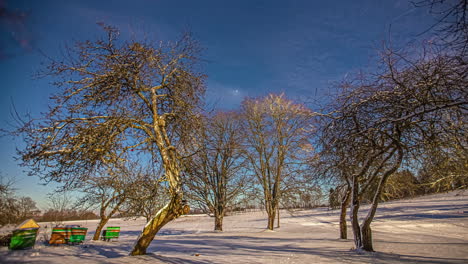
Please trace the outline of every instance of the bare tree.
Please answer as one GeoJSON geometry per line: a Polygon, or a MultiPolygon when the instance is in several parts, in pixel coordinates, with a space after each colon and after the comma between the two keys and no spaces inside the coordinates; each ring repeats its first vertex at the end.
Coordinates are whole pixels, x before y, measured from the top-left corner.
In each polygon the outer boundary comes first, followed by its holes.
{"type": "MultiPolygon", "coordinates": [[[[303,180],[288,184],[289,188],[283,188],[281,192],[282,194],[279,206],[283,208],[288,210],[289,213],[293,214],[295,209],[306,208],[310,209],[319,206],[323,201],[323,195],[322,190],[318,184],[311,182],[307,179],[303,179],[303,180]]],[[[277,226],[279,227],[279,223],[277,226]]]]}
{"type": "Polygon", "coordinates": [[[58,225],[62,225],[65,220],[67,220],[69,214],[72,209],[73,200],[69,191],[58,190],[57,192],[49,193],[48,195],[49,207],[49,211],[52,215],[53,220],[53,224],[58,225]]]}
{"type": "Polygon", "coordinates": [[[0,227],[9,224],[16,222],[14,215],[15,215],[15,204],[16,200],[14,197],[13,183],[12,179],[5,179],[3,175],[0,175],[0,227]]]}
{"type": "Polygon", "coordinates": [[[117,167],[108,168],[94,176],[82,181],[78,188],[82,195],[76,204],[81,207],[93,208],[98,207],[100,220],[96,228],[93,240],[99,240],[100,235],[103,228],[112,217],[117,213],[130,194],[136,187],[136,177],[134,171],[134,166],[129,167],[121,166],[115,166],[117,167]]]}
{"type": "Polygon", "coordinates": [[[205,118],[205,125],[200,128],[198,139],[195,145],[198,149],[197,153],[191,157],[187,163],[187,174],[189,177],[186,184],[190,198],[215,216],[214,230],[219,231],[223,231],[223,219],[228,207],[232,205],[236,198],[245,186],[245,160],[242,155],[244,150],[244,139],[240,127],[241,123],[239,114],[234,112],[219,112],[205,118]]]}
{"type": "MultiPolygon", "coordinates": [[[[466,115],[463,114],[468,103],[467,88],[467,65],[455,57],[428,49],[420,58],[411,60],[406,56],[387,50],[382,54],[384,71],[368,79],[359,78],[356,82],[345,83],[341,94],[334,103],[335,111],[330,114],[331,119],[321,136],[328,142],[327,146],[330,150],[349,154],[341,157],[340,163],[345,164],[350,170],[346,176],[351,185],[351,219],[356,249],[373,252],[371,224],[386,183],[390,176],[396,172],[405,160],[409,164],[422,154],[429,154],[424,151],[429,144],[440,144],[439,138],[451,137],[466,132],[466,125],[452,126],[456,124],[465,123],[466,115]],[[371,206],[367,215],[359,225],[358,214],[361,202],[365,193],[371,193],[371,206]]],[[[454,144],[466,149],[466,139],[454,144]]]]}
{"type": "Polygon", "coordinates": [[[29,197],[18,197],[15,192],[14,185],[14,178],[7,178],[0,174],[0,227],[10,224],[17,224],[26,219],[36,217],[40,212],[37,208],[35,202],[29,197]]]}
{"type": "MultiPolygon", "coordinates": [[[[317,140],[316,144],[320,150],[315,160],[311,163],[312,169],[318,175],[317,177],[332,186],[335,186],[335,189],[331,189],[329,194],[330,206],[333,210],[336,206],[340,206],[340,239],[347,239],[347,223],[346,218],[347,214],[347,210],[350,204],[351,199],[351,183],[349,179],[353,167],[346,163],[344,161],[349,154],[346,149],[337,147],[329,144],[330,137],[335,137],[339,135],[329,134],[336,131],[329,131],[330,115],[317,115],[317,123],[319,128],[317,131],[317,140]],[[332,199],[335,204],[332,206],[332,199]]],[[[333,113],[337,109],[329,109],[327,110],[333,113]]]]}
{"type": "Polygon", "coordinates": [[[335,119],[327,129],[321,132],[321,138],[338,139],[350,137],[348,141],[328,141],[320,144],[323,151],[320,156],[328,160],[327,166],[333,170],[336,177],[341,178],[347,187],[343,196],[340,223],[340,237],[346,238],[345,206],[349,201],[349,193],[353,189],[353,230],[355,234],[356,247],[372,251],[370,225],[374,214],[372,209],[361,226],[357,224],[357,213],[359,201],[368,197],[374,206],[381,199],[388,194],[390,187],[394,186],[395,182],[386,188],[387,179],[395,172],[402,162],[404,152],[408,163],[411,158],[415,163],[423,157],[425,164],[432,163],[435,167],[442,168],[434,164],[435,157],[445,156],[435,154],[433,150],[438,148],[438,153],[450,153],[451,158],[445,159],[457,162],[441,162],[436,164],[458,164],[457,169],[452,166],[450,170],[436,170],[440,172],[447,171],[458,171],[444,176],[440,175],[433,180],[429,180],[431,186],[464,186],[462,173],[466,158],[466,139],[459,133],[466,133],[461,114],[466,94],[461,87],[466,86],[466,74],[467,26],[467,1],[426,0],[415,3],[416,6],[429,6],[432,12],[439,15],[438,21],[434,26],[444,48],[449,48],[444,55],[439,51],[433,53],[424,46],[422,59],[387,50],[383,57],[384,73],[377,73],[376,82],[372,83],[358,81],[352,85],[344,84],[342,95],[330,110],[332,118],[336,118],[336,110],[343,111],[339,121],[335,119]],[[440,96],[446,91],[448,96],[440,96]],[[453,151],[453,141],[457,145],[453,151]],[[441,142],[441,139],[452,139],[441,142]]]}
{"type": "Polygon", "coordinates": [[[51,62],[45,74],[54,78],[56,84],[61,90],[55,96],[50,111],[37,120],[27,120],[16,133],[24,136],[27,147],[19,152],[25,165],[31,169],[31,174],[38,175],[45,181],[56,181],[71,186],[85,180],[99,168],[119,161],[125,154],[134,155],[141,153],[159,156],[164,170],[164,179],[169,183],[170,201],[156,213],[144,228],[130,254],[135,255],[145,254],[147,248],[159,230],[166,224],[183,213],[183,196],[180,177],[181,166],[179,146],[183,145],[197,120],[196,113],[204,95],[204,75],[198,72],[199,47],[189,34],[184,34],[180,40],[175,42],[154,42],[122,41],[118,39],[119,33],[115,28],[105,27],[107,34],[105,38],[94,41],[80,42],[70,49],[63,60],[51,62]]]}
{"type": "Polygon", "coordinates": [[[19,197],[17,200],[18,220],[18,222],[20,222],[27,219],[37,217],[39,216],[40,212],[37,207],[35,202],[29,197],[19,197]]]}
{"type": "Polygon", "coordinates": [[[244,124],[243,130],[246,134],[247,148],[246,156],[263,191],[263,197],[266,211],[268,215],[268,229],[273,230],[275,217],[279,208],[279,202],[283,192],[287,189],[289,184],[296,182],[296,178],[301,176],[307,160],[311,158],[313,150],[309,140],[314,129],[312,125],[312,112],[302,104],[296,104],[290,100],[286,99],[284,95],[276,95],[272,94],[260,99],[247,99],[242,102],[242,109],[244,124]]]}

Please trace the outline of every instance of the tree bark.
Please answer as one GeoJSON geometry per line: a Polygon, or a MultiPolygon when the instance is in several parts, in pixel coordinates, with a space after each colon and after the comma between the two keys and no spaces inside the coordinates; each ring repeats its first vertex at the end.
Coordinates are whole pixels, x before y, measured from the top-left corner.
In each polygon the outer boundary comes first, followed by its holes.
{"type": "Polygon", "coordinates": [[[280,228],[280,214],[279,210],[280,210],[278,205],[277,212],[277,228],[280,228]]]}
{"type": "Polygon", "coordinates": [[[351,191],[349,185],[344,196],[341,203],[340,223],[340,239],[347,239],[347,224],[346,219],[347,207],[349,206],[351,195],[351,191]]]}
{"type": "Polygon", "coordinates": [[[360,249],[362,246],[361,232],[359,224],[358,213],[360,205],[359,196],[358,184],[358,180],[356,176],[353,177],[352,186],[352,203],[350,213],[351,217],[351,221],[354,239],[355,247],[356,249],[360,249]]]}
{"type": "Polygon", "coordinates": [[[138,238],[130,254],[131,256],[140,255],[145,255],[148,247],[161,228],[169,222],[183,214],[184,209],[184,205],[182,201],[182,194],[180,176],[179,178],[180,168],[178,162],[178,158],[175,147],[170,145],[170,141],[166,131],[166,120],[161,116],[157,116],[158,112],[156,108],[157,102],[156,90],[153,90],[153,99],[154,129],[156,138],[155,141],[160,151],[166,178],[169,185],[171,200],[148,221],[138,238]]]}
{"type": "Polygon", "coordinates": [[[110,200],[101,202],[100,217],[100,221],[96,229],[95,233],[93,237],[93,240],[97,241],[98,240],[103,228],[107,223],[111,217],[115,214],[121,205],[125,200],[126,199],[121,199],[112,209],[110,213],[106,215],[106,210],[108,207],[108,205],[116,196],[110,200]]]}
{"type": "Polygon", "coordinates": [[[371,225],[362,225],[361,228],[361,239],[362,237],[361,249],[369,252],[373,252],[374,250],[373,251],[372,232],[370,226],[371,225]]]}
{"type": "Polygon", "coordinates": [[[274,230],[275,214],[274,210],[273,212],[270,213],[268,217],[268,224],[267,228],[270,230],[274,230]]]}
{"type": "Polygon", "coordinates": [[[162,209],[158,211],[154,217],[146,224],[138,238],[130,255],[146,255],[146,250],[152,241],[159,230],[167,223],[183,214],[183,207],[181,195],[175,195],[162,209]]]}
{"type": "Polygon", "coordinates": [[[273,205],[273,202],[269,202],[267,206],[268,222],[267,228],[270,230],[274,230],[274,225],[276,213],[276,209],[273,205]]]}
{"type": "Polygon", "coordinates": [[[94,242],[95,241],[99,240],[99,238],[103,228],[107,223],[109,219],[110,218],[101,218],[99,223],[97,227],[96,228],[95,233],[93,237],[94,242]]]}
{"type": "Polygon", "coordinates": [[[223,231],[223,221],[224,213],[223,211],[215,210],[215,225],[214,230],[217,231],[223,231]]]}

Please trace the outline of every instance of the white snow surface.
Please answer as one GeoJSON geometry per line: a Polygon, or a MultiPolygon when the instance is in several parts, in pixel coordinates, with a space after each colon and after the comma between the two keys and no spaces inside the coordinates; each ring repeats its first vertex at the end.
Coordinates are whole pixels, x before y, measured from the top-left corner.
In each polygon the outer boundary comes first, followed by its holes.
{"type": "MultiPolygon", "coordinates": [[[[288,211],[281,211],[281,228],[266,232],[266,214],[260,211],[232,215],[224,217],[224,232],[213,232],[214,218],[205,215],[183,216],[166,225],[155,238],[148,249],[148,254],[143,256],[127,256],[131,249],[138,235],[145,224],[143,219],[133,220],[111,219],[107,226],[121,226],[121,236],[116,242],[91,241],[98,220],[68,222],[64,224],[79,224],[90,229],[83,245],[48,246],[43,239],[50,231],[50,223],[40,223],[41,228],[35,248],[11,251],[4,247],[0,247],[0,263],[58,263],[62,264],[81,263],[129,263],[133,264],[154,263],[188,264],[227,263],[389,263],[468,263],[468,190],[427,196],[404,200],[381,203],[372,226],[375,252],[370,253],[351,250],[354,246],[352,238],[352,232],[348,221],[348,240],[339,240],[338,210],[329,211],[325,208],[296,211],[291,215],[288,211]]],[[[363,205],[361,211],[362,216],[366,214],[368,206],[363,205]]]]}

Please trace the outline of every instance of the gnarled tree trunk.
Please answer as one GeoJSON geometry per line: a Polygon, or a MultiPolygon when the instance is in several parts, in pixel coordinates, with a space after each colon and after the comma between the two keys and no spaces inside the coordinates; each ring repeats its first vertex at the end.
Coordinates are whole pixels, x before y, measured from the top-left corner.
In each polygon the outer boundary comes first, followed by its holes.
{"type": "Polygon", "coordinates": [[[387,180],[391,175],[397,171],[401,164],[403,159],[403,153],[401,148],[399,146],[393,151],[397,151],[397,159],[394,165],[384,172],[379,182],[379,184],[374,194],[372,203],[368,213],[361,226],[361,234],[362,242],[361,249],[367,251],[373,251],[372,232],[370,225],[375,215],[379,201],[381,195],[384,187],[387,180]]]}
{"type": "Polygon", "coordinates": [[[142,255],[146,254],[146,250],[150,244],[153,240],[158,231],[167,223],[183,214],[183,210],[182,195],[175,195],[163,208],[159,210],[153,218],[146,224],[138,238],[130,255],[142,255]]]}
{"type": "MultiPolygon", "coordinates": [[[[169,222],[178,217],[184,213],[184,203],[182,198],[183,196],[181,188],[181,183],[179,175],[180,169],[175,148],[171,146],[169,147],[160,146],[162,159],[166,177],[169,184],[171,199],[167,204],[156,213],[144,227],[135,244],[134,247],[130,253],[130,255],[145,255],[148,247],[153,240],[155,236],[160,229],[169,222]]],[[[164,142],[162,135],[157,142],[158,143],[164,142]]],[[[164,130],[164,123],[159,126],[164,130]]],[[[166,142],[170,142],[167,139],[166,142]]],[[[168,136],[164,133],[166,137],[168,136]]]]}
{"type": "Polygon", "coordinates": [[[393,156],[394,153],[397,152],[397,158],[395,163],[383,173],[378,184],[377,188],[375,190],[372,202],[367,215],[360,226],[358,222],[359,198],[359,186],[357,182],[357,177],[353,177],[352,194],[352,200],[353,204],[351,208],[352,219],[352,223],[356,249],[361,250],[372,252],[373,251],[372,231],[370,226],[372,222],[376,212],[380,197],[384,187],[387,180],[400,166],[402,162],[403,158],[403,153],[401,148],[398,144],[397,146],[386,158],[381,164],[379,170],[378,168],[377,173],[389,158],[393,156]]]}

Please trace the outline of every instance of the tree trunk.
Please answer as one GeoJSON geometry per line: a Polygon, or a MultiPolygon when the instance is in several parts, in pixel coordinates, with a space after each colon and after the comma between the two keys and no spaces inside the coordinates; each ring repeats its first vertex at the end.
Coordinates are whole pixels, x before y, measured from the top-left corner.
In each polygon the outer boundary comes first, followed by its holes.
{"type": "Polygon", "coordinates": [[[397,151],[398,155],[396,163],[390,168],[384,172],[381,178],[374,194],[372,203],[367,215],[364,220],[360,227],[361,231],[361,240],[362,238],[360,249],[372,252],[373,251],[372,231],[370,226],[372,222],[376,212],[381,194],[387,180],[400,166],[402,162],[403,157],[403,153],[399,147],[394,150],[397,151]]]}
{"type": "Polygon", "coordinates": [[[158,124],[159,129],[155,129],[157,137],[156,143],[161,151],[160,152],[163,162],[165,173],[169,187],[171,198],[171,200],[152,217],[146,224],[138,238],[130,254],[131,256],[140,255],[145,255],[148,247],[153,240],[155,236],[164,225],[183,214],[184,205],[182,199],[181,183],[179,176],[180,171],[179,167],[177,154],[173,146],[166,147],[163,142],[170,142],[165,131],[165,122],[162,122],[160,117],[158,124]]]}
{"type": "Polygon", "coordinates": [[[268,218],[268,224],[267,228],[270,230],[274,230],[275,215],[275,211],[273,210],[269,213],[268,218]]]}
{"type": "Polygon", "coordinates": [[[367,225],[363,224],[361,227],[361,236],[362,240],[361,249],[366,251],[373,252],[374,250],[373,251],[372,232],[370,226],[371,225],[367,225]]]}
{"type": "Polygon", "coordinates": [[[351,207],[351,221],[353,233],[355,248],[358,249],[362,247],[361,232],[358,220],[358,212],[359,204],[353,204],[351,207]]]}
{"type": "Polygon", "coordinates": [[[277,212],[277,228],[280,228],[280,214],[279,210],[280,210],[278,205],[277,212]]]}
{"type": "Polygon", "coordinates": [[[214,230],[217,231],[223,231],[223,214],[219,212],[216,209],[215,211],[215,225],[214,230]]]}
{"type": "Polygon", "coordinates": [[[347,208],[349,205],[351,195],[351,191],[349,185],[344,196],[341,203],[340,225],[340,239],[347,239],[347,225],[346,218],[347,208]]]}
{"type": "Polygon", "coordinates": [[[359,223],[358,214],[360,204],[358,194],[359,196],[357,177],[353,177],[352,188],[352,203],[350,213],[351,217],[351,221],[354,239],[355,247],[356,249],[360,249],[362,246],[361,232],[359,223]]]}
{"type": "Polygon", "coordinates": [[[93,237],[94,242],[95,241],[99,240],[99,238],[103,228],[107,223],[109,219],[109,218],[105,217],[107,218],[101,218],[99,223],[97,227],[96,228],[95,233],[93,237]]]}
{"type": "Polygon", "coordinates": [[[154,217],[146,224],[138,238],[130,255],[142,255],[146,254],[146,250],[152,241],[159,230],[167,223],[183,214],[183,206],[182,202],[181,195],[174,195],[174,196],[169,202],[169,203],[156,213],[154,217]]]}
{"type": "Polygon", "coordinates": [[[368,214],[363,221],[362,225],[360,227],[361,234],[361,238],[362,240],[360,249],[371,252],[373,252],[373,250],[372,231],[370,226],[376,212],[378,204],[378,197],[380,196],[382,183],[384,182],[384,179],[382,179],[379,185],[378,189],[374,195],[373,203],[372,203],[370,208],[368,214]]]}
{"type": "Polygon", "coordinates": [[[274,225],[276,213],[276,208],[273,201],[269,200],[267,200],[265,204],[265,208],[268,216],[268,220],[267,229],[272,230],[274,229],[274,225]]]}

